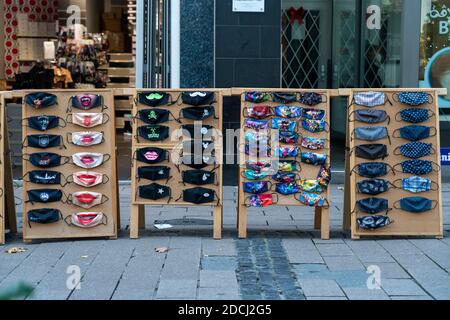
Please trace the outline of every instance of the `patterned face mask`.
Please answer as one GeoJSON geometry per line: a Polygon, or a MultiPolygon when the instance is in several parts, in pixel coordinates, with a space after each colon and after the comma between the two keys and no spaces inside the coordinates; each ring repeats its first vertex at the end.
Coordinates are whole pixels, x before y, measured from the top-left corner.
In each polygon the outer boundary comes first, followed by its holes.
{"type": "Polygon", "coordinates": [[[265,133],[257,131],[247,131],[245,134],[245,141],[251,143],[259,143],[264,145],[268,145],[269,143],[269,138],[268,133],[265,133]]]}
{"type": "Polygon", "coordinates": [[[37,93],[33,93],[29,94],[25,97],[25,101],[26,105],[30,106],[36,109],[40,109],[55,106],[57,103],[57,98],[55,95],[47,93],[39,92],[37,93]]]}
{"type": "Polygon", "coordinates": [[[325,149],[326,139],[319,139],[306,137],[302,137],[301,146],[304,148],[311,150],[321,150],[325,149]]]}
{"type": "Polygon", "coordinates": [[[270,176],[270,173],[267,171],[258,171],[246,169],[242,174],[243,177],[248,180],[258,181],[263,180],[270,176]]]}
{"type": "Polygon", "coordinates": [[[303,204],[303,205],[311,207],[322,207],[329,206],[328,202],[326,198],[320,195],[312,193],[305,192],[301,192],[298,198],[296,196],[296,200],[303,204]]]}
{"type": "Polygon", "coordinates": [[[385,163],[375,162],[371,162],[369,163],[365,163],[357,165],[352,171],[353,172],[357,172],[359,176],[367,178],[372,179],[378,178],[387,175],[389,166],[385,163]]]}
{"type": "Polygon", "coordinates": [[[419,176],[431,174],[434,171],[439,172],[440,170],[440,166],[430,161],[418,160],[409,160],[404,162],[395,166],[394,165],[394,170],[398,172],[407,174],[411,174],[419,176]],[[438,168],[434,170],[433,166],[434,165],[438,168]],[[400,167],[402,169],[397,169],[400,167]]]}
{"type": "Polygon", "coordinates": [[[245,165],[246,169],[249,170],[257,171],[258,172],[269,171],[272,169],[272,165],[270,162],[260,161],[256,162],[252,161],[247,161],[245,165]]]}
{"type": "Polygon", "coordinates": [[[189,105],[195,106],[210,105],[214,103],[215,97],[215,93],[213,92],[185,92],[181,94],[182,101],[183,103],[189,105]]]}
{"type": "Polygon", "coordinates": [[[148,124],[153,125],[165,123],[169,121],[171,115],[174,119],[175,119],[170,111],[162,109],[146,109],[144,110],[140,110],[138,113],[138,119],[148,124]]]}
{"type": "Polygon", "coordinates": [[[292,132],[284,131],[280,131],[279,134],[279,142],[289,144],[294,144],[298,142],[299,138],[299,134],[292,132]]]}
{"type": "Polygon", "coordinates": [[[422,123],[428,121],[430,118],[435,116],[435,113],[430,110],[424,109],[419,109],[413,108],[415,109],[409,109],[403,110],[396,115],[395,119],[398,121],[402,121],[415,124],[422,123]]]}
{"type": "Polygon", "coordinates": [[[77,114],[72,114],[68,116],[67,122],[72,123],[78,126],[86,128],[93,128],[102,125],[106,124],[109,120],[109,116],[107,114],[99,113],[75,113],[77,114]]]}
{"type": "Polygon", "coordinates": [[[423,140],[433,136],[436,136],[437,132],[436,128],[432,127],[413,125],[409,126],[407,126],[400,129],[398,129],[393,133],[394,138],[401,138],[413,142],[423,140]],[[432,135],[432,133],[433,128],[434,129],[434,133],[432,135]]]}
{"type": "Polygon", "coordinates": [[[389,203],[388,200],[384,199],[376,198],[368,198],[366,199],[360,200],[356,202],[356,205],[358,212],[361,212],[373,215],[390,211],[389,207],[389,203]]]}
{"type": "Polygon", "coordinates": [[[401,155],[408,158],[413,159],[417,159],[428,156],[436,153],[435,152],[435,151],[431,144],[428,144],[420,142],[412,142],[405,145],[399,147],[395,149],[394,154],[398,156],[401,155]]]}
{"type": "MultiPolygon", "coordinates": [[[[80,95],[73,96],[71,99],[71,106],[74,108],[82,110],[89,110],[97,108],[101,108],[104,109],[103,98],[101,95],[93,94],[78,94],[80,95]]],[[[71,108],[69,108],[68,112],[71,112],[71,108]]]]}
{"type": "Polygon", "coordinates": [[[253,157],[257,157],[266,158],[271,156],[271,150],[267,145],[265,146],[260,145],[262,146],[256,147],[255,145],[251,145],[247,144],[244,147],[244,151],[246,155],[253,157]]]}
{"type": "Polygon", "coordinates": [[[44,203],[42,204],[60,202],[63,200],[63,193],[61,190],[45,189],[39,189],[37,190],[31,190],[27,191],[28,199],[27,203],[30,203],[34,205],[36,203],[44,203]]]}
{"type": "Polygon", "coordinates": [[[326,112],[323,110],[317,109],[306,108],[302,109],[302,117],[303,119],[316,120],[322,120],[325,118],[326,112]]]}
{"type": "Polygon", "coordinates": [[[328,158],[327,155],[323,154],[319,154],[307,152],[306,153],[302,153],[301,157],[301,161],[304,163],[316,166],[318,166],[326,164],[328,158]]]}
{"type": "Polygon", "coordinates": [[[353,135],[353,138],[356,139],[364,141],[376,141],[385,139],[389,137],[388,130],[386,127],[380,127],[374,126],[372,127],[366,127],[356,128],[353,135]]]}
{"type": "Polygon", "coordinates": [[[68,139],[70,143],[77,146],[88,147],[98,145],[104,142],[104,134],[100,132],[77,132],[70,134],[69,132],[68,137],[68,139]]]}
{"type": "Polygon", "coordinates": [[[214,106],[207,106],[203,107],[193,107],[185,108],[180,111],[180,117],[181,119],[181,115],[186,119],[190,120],[199,121],[205,120],[210,118],[215,117],[215,110],[214,106]]]}
{"type": "Polygon", "coordinates": [[[286,131],[292,132],[296,131],[297,126],[297,122],[290,120],[279,118],[276,118],[272,119],[272,129],[286,131]]]}
{"type": "Polygon", "coordinates": [[[309,132],[314,133],[318,133],[327,131],[327,127],[328,125],[326,121],[322,120],[317,120],[303,119],[302,121],[302,125],[303,129],[309,132]]]}
{"type": "Polygon", "coordinates": [[[297,183],[286,184],[288,183],[280,183],[276,185],[276,191],[277,193],[285,196],[294,195],[298,193],[299,191],[299,187],[295,184],[297,183]]]}
{"type": "Polygon", "coordinates": [[[279,147],[277,152],[279,157],[283,159],[288,158],[296,158],[299,154],[299,148],[297,147],[291,146],[293,147],[287,146],[283,147],[279,147]]]}
{"type": "Polygon", "coordinates": [[[299,166],[298,162],[294,161],[290,161],[286,160],[287,161],[279,161],[278,164],[278,171],[285,172],[299,172],[301,171],[301,167],[299,166]]]}
{"type": "Polygon", "coordinates": [[[390,122],[390,118],[387,113],[387,112],[383,110],[367,109],[360,109],[362,110],[357,110],[353,112],[350,116],[350,120],[348,121],[356,121],[369,124],[373,124],[382,123],[388,120],[388,125],[390,122]],[[353,120],[351,119],[353,114],[353,120]]]}
{"type": "Polygon", "coordinates": [[[437,191],[439,190],[439,186],[431,181],[430,179],[417,176],[414,176],[409,178],[405,178],[401,180],[397,180],[394,184],[397,185],[400,183],[400,188],[403,190],[413,193],[422,193],[427,192],[431,190],[433,191],[437,191]]]}
{"type": "Polygon", "coordinates": [[[415,213],[424,213],[433,210],[437,207],[438,203],[437,201],[433,201],[423,197],[410,197],[408,198],[404,198],[394,204],[394,208],[398,210],[401,210],[406,212],[415,213]]]}
{"type": "Polygon", "coordinates": [[[332,178],[332,174],[331,167],[328,167],[324,165],[320,168],[319,173],[317,179],[322,186],[327,187],[328,187],[331,182],[332,178]]]}
{"type": "Polygon", "coordinates": [[[261,103],[266,102],[270,100],[270,94],[262,92],[249,92],[245,93],[245,101],[248,102],[257,103],[261,103]]]}
{"type": "Polygon", "coordinates": [[[368,107],[373,107],[385,105],[387,100],[385,93],[381,92],[364,92],[360,93],[355,93],[353,98],[356,105],[368,107]]]}
{"type": "Polygon", "coordinates": [[[67,157],[63,157],[57,154],[53,153],[34,153],[30,155],[25,154],[23,158],[25,161],[29,161],[33,166],[41,168],[49,168],[58,167],[60,166],[68,163],[70,159],[67,157]]]}
{"type": "Polygon", "coordinates": [[[270,106],[256,106],[252,107],[248,107],[243,110],[243,113],[244,117],[259,120],[265,119],[271,116],[271,110],[270,106]]]}
{"type": "Polygon", "coordinates": [[[385,180],[381,179],[374,179],[372,180],[365,180],[358,183],[357,184],[357,189],[359,193],[369,195],[376,196],[386,192],[389,190],[389,182],[385,180]]]}
{"type": "Polygon", "coordinates": [[[150,147],[151,148],[145,148],[139,149],[136,151],[135,158],[138,162],[140,162],[148,164],[157,164],[165,161],[169,159],[168,153],[167,151],[163,149],[150,147]]]}
{"type": "Polygon", "coordinates": [[[284,173],[280,172],[272,176],[272,179],[277,182],[282,183],[290,184],[295,183],[298,179],[298,175],[294,173],[284,173]]]}
{"type": "Polygon", "coordinates": [[[244,193],[255,194],[262,194],[267,192],[272,188],[272,184],[270,182],[266,181],[262,181],[260,182],[245,182],[244,185],[244,193]]]}
{"type": "Polygon", "coordinates": [[[141,92],[143,93],[138,93],[138,103],[148,106],[152,107],[156,107],[160,106],[167,105],[170,103],[171,97],[168,93],[158,92],[141,92]]]}
{"type": "Polygon", "coordinates": [[[250,129],[257,130],[265,130],[269,129],[269,122],[267,121],[261,120],[245,119],[245,127],[250,129]]]}
{"type": "Polygon", "coordinates": [[[277,93],[273,93],[272,95],[273,99],[274,102],[283,104],[287,104],[292,103],[297,101],[297,94],[293,93],[288,93],[281,92],[277,93]]]}
{"type": "Polygon", "coordinates": [[[302,109],[298,107],[286,106],[278,106],[273,110],[275,110],[275,114],[277,117],[284,118],[300,118],[302,114],[302,109]]]}
{"type": "Polygon", "coordinates": [[[301,180],[297,182],[297,183],[300,189],[300,191],[309,193],[313,193],[320,194],[324,192],[325,191],[323,186],[320,184],[318,180],[301,180]]]}
{"type": "Polygon", "coordinates": [[[66,124],[64,120],[58,117],[54,116],[35,116],[37,117],[33,117],[26,119],[29,128],[40,131],[45,131],[60,127],[61,128],[67,127],[66,126],[66,124]]]}
{"type": "Polygon", "coordinates": [[[38,149],[57,148],[57,147],[62,148],[63,146],[63,140],[62,136],[56,135],[49,135],[43,134],[41,135],[31,135],[26,138],[26,140],[27,144],[24,143],[23,147],[36,148],[38,149]]]}
{"type": "Polygon", "coordinates": [[[96,227],[102,224],[107,226],[107,218],[103,213],[83,212],[84,213],[80,213],[74,214],[66,218],[65,221],[68,225],[73,226],[84,229],[88,229],[96,227]]]}
{"type": "Polygon", "coordinates": [[[246,199],[245,204],[248,207],[258,207],[256,208],[267,207],[273,205],[275,205],[278,201],[277,195],[275,194],[261,194],[259,195],[252,195],[246,199]]]}
{"type": "Polygon", "coordinates": [[[139,142],[139,137],[152,142],[158,142],[163,141],[169,138],[169,127],[165,126],[155,125],[150,125],[148,126],[142,126],[138,128],[138,140],[139,142]]]}
{"type": "Polygon", "coordinates": [[[425,104],[429,104],[433,102],[433,98],[429,93],[425,92],[400,92],[402,93],[397,93],[393,95],[395,101],[400,102],[400,103],[412,106],[419,106],[425,104]]]}
{"type": "Polygon", "coordinates": [[[387,226],[391,224],[389,217],[385,216],[371,216],[367,217],[362,217],[357,219],[357,221],[359,228],[366,230],[375,230],[386,227],[387,226]]]}
{"type": "Polygon", "coordinates": [[[312,106],[314,106],[324,102],[322,97],[323,96],[317,93],[312,92],[310,93],[304,93],[300,94],[299,102],[305,105],[312,106]]]}

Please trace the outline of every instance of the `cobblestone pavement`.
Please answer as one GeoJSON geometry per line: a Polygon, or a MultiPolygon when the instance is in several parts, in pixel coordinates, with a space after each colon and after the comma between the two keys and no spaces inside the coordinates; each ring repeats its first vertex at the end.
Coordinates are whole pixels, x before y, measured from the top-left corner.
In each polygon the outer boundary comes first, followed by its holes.
{"type": "MultiPolygon", "coordinates": [[[[224,240],[212,241],[211,209],[207,208],[147,207],[147,229],[138,240],[128,240],[130,189],[124,184],[120,189],[123,230],[118,241],[95,240],[47,242],[24,245],[17,239],[8,236],[9,243],[0,251],[0,291],[23,281],[34,286],[36,290],[26,299],[89,299],[243,299],[248,300],[271,299],[315,300],[408,299],[426,300],[433,299],[450,299],[450,202],[444,203],[446,238],[442,240],[427,239],[351,241],[347,233],[341,232],[343,191],[340,186],[332,185],[332,240],[321,241],[319,232],[314,230],[311,210],[304,208],[273,207],[262,210],[249,210],[250,231],[248,240],[237,240],[236,235],[236,188],[224,188],[224,240]],[[381,289],[371,290],[367,288],[367,270],[377,266],[381,272],[381,289]],[[67,287],[69,266],[78,266],[81,273],[81,288],[72,290],[67,287]],[[174,224],[174,228],[163,232],[155,230],[153,223],[157,220],[174,224]],[[29,251],[11,256],[3,251],[14,246],[26,247],[29,251]],[[154,248],[169,248],[165,253],[156,253],[154,248]]],[[[445,185],[443,198],[448,199],[445,194],[450,193],[450,186],[445,185]]]]}

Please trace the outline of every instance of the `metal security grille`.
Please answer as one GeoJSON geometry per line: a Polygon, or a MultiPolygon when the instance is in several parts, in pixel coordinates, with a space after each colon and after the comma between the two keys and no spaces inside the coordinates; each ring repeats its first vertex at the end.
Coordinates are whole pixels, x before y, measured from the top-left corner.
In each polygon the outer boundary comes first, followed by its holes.
{"type": "Polygon", "coordinates": [[[363,45],[364,60],[363,73],[363,82],[365,87],[372,88],[383,88],[386,84],[386,69],[387,47],[387,38],[386,34],[388,18],[383,20],[382,26],[381,30],[368,30],[363,45]]]}
{"type": "Polygon", "coordinates": [[[339,62],[338,64],[339,68],[334,70],[334,76],[337,77],[338,87],[345,88],[351,88],[356,86],[357,80],[357,58],[356,60],[357,45],[355,31],[355,23],[356,15],[354,10],[349,10],[347,11],[342,11],[340,15],[342,30],[339,40],[340,42],[338,56],[339,62]]]}

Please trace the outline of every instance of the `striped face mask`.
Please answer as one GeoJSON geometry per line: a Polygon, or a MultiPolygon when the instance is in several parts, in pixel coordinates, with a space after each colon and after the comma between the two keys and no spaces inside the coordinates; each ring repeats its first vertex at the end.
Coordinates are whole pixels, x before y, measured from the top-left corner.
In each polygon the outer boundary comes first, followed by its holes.
{"type": "Polygon", "coordinates": [[[381,92],[364,92],[360,93],[355,93],[354,96],[354,102],[356,105],[368,107],[373,107],[385,105],[387,100],[386,97],[385,93],[381,92]]]}

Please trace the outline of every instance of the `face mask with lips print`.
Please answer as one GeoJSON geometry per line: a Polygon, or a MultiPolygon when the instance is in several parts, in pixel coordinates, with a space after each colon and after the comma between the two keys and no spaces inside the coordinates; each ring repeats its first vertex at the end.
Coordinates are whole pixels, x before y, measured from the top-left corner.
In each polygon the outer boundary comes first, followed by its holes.
{"type": "Polygon", "coordinates": [[[360,109],[362,110],[357,110],[351,113],[349,121],[352,122],[356,121],[358,122],[370,124],[375,124],[382,123],[386,121],[388,121],[388,126],[390,123],[390,118],[386,111],[382,110],[370,109],[360,109]]]}
{"type": "MultiPolygon", "coordinates": [[[[71,97],[70,101],[71,107],[77,109],[81,110],[86,111],[98,108],[100,108],[104,109],[103,96],[96,94],[79,94],[72,97],[71,97]]],[[[71,110],[73,109],[69,108],[69,112],[73,111],[71,110]]]]}
{"type": "Polygon", "coordinates": [[[320,94],[312,92],[308,93],[301,93],[299,98],[299,102],[305,105],[310,106],[314,106],[324,102],[324,100],[321,94],[320,94]]]}
{"type": "Polygon", "coordinates": [[[270,99],[271,98],[269,93],[255,91],[253,92],[248,92],[244,94],[245,96],[245,100],[246,102],[257,103],[261,103],[269,101],[270,99]]]}
{"type": "Polygon", "coordinates": [[[24,147],[40,149],[57,148],[62,148],[63,146],[63,141],[62,136],[58,135],[49,135],[44,134],[40,135],[29,135],[26,139],[26,146],[24,142],[24,147]]]}
{"type": "Polygon", "coordinates": [[[75,113],[68,116],[67,121],[69,123],[71,123],[80,127],[86,128],[88,129],[103,125],[109,122],[109,116],[108,114],[100,113],[75,113]]]}
{"type": "Polygon", "coordinates": [[[276,194],[262,194],[258,195],[252,195],[246,198],[245,201],[245,206],[250,207],[254,207],[259,208],[268,207],[272,205],[276,205],[278,201],[278,195],[276,194]]]}
{"type": "Polygon", "coordinates": [[[400,129],[395,130],[393,136],[395,138],[400,138],[413,142],[424,140],[437,135],[437,131],[435,127],[422,126],[416,125],[410,125],[412,126],[407,126],[403,127],[400,129]]]}
{"type": "Polygon", "coordinates": [[[158,107],[160,106],[172,104],[171,100],[171,96],[167,93],[161,92],[140,92],[142,93],[138,93],[137,103],[151,107],[158,107]]]}
{"type": "Polygon", "coordinates": [[[31,229],[31,223],[40,224],[49,224],[56,223],[63,219],[63,218],[62,214],[60,210],[48,208],[43,208],[45,209],[40,209],[32,210],[27,213],[28,223],[31,229]]]}
{"type": "Polygon", "coordinates": [[[293,93],[285,92],[276,92],[272,93],[272,101],[277,103],[286,104],[293,103],[297,101],[297,94],[293,93]]]}
{"type": "Polygon", "coordinates": [[[367,216],[365,217],[361,217],[357,219],[357,223],[360,229],[367,230],[371,231],[380,229],[388,226],[393,222],[391,222],[389,217],[385,216],[367,216]]]}
{"type": "Polygon", "coordinates": [[[25,119],[29,128],[39,131],[46,131],[60,127],[61,128],[65,128],[66,124],[64,120],[56,116],[37,116],[35,117],[31,117],[27,119],[25,119]],[[63,123],[60,125],[61,121],[63,123]]]}
{"type": "Polygon", "coordinates": [[[274,108],[274,112],[277,117],[288,119],[299,118],[302,116],[302,108],[298,107],[290,106],[278,106],[274,108]]]}
{"type": "Polygon", "coordinates": [[[57,105],[57,96],[52,94],[42,92],[38,92],[36,93],[32,93],[25,96],[25,101],[26,105],[30,106],[36,109],[41,109],[51,107],[57,105]]]}
{"type": "Polygon", "coordinates": [[[93,169],[98,167],[102,165],[111,159],[111,155],[105,155],[98,153],[77,153],[72,156],[72,163],[81,168],[88,169],[93,169]]]}
{"type": "Polygon", "coordinates": [[[413,106],[418,106],[426,104],[430,104],[433,102],[433,98],[429,93],[425,92],[402,92],[398,93],[395,93],[393,96],[395,101],[399,102],[406,105],[413,106]]]}
{"type": "Polygon", "coordinates": [[[35,184],[42,185],[62,185],[62,179],[63,177],[61,173],[52,171],[44,171],[34,170],[36,171],[31,171],[27,173],[24,177],[24,181],[35,184]],[[25,179],[28,175],[29,180],[28,181],[25,179]]]}
{"type": "Polygon", "coordinates": [[[385,105],[388,100],[385,93],[381,92],[362,92],[360,93],[355,93],[353,98],[354,104],[371,108],[385,105]]]}
{"type": "Polygon", "coordinates": [[[196,121],[201,121],[206,120],[210,118],[215,117],[215,110],[214,106],[206,106],[202,107],[191,107],[185,108],[180,111],[180,120],[182,117],[185,119],[196,121]]]}
{"type": "Polygon", "coordinates": [[[182,92],[181,97],[183,104],[194,106],[201,106],[210,105],[214,103],[215,101],[215,93],[213,92],[182,92]]]}
{"type": "Polygon", "coordinates": [[[145,148],[139,149],[136,151],[136,160],[143,163],[150,164],[157,164],[168,160],[168,153],[166,150],[158,148],[150,147],[149,148],[145,148]]]}
{"type": "Polygon", "coordinates": [[[102,213],[96,212],[83,212],[81,213],[77,213],[67,217],[65,221],[68,225],[84,229],[89,229],[97,227],[101,225],[107,225],[107,216],[102,213]]]}
{"type": "Polygon", "coordinates": [[[108,197],[101,194],[101,193],[94,192],[80,191],[82,192],[77,192],[69,196],[68,202],[71,204],[84,209],[91,209],[98,206],[102,205],[108,201],[109,199],[108,197]]]}
{"type": "Polygon", "coordinates": [[[270,106],[260,105],[259,106],[249,107],[244,108],[243,113],[244,118],[249,118],[258,120],[262,120],[267,118],[271,116],[272,112],[270,106]]]}
{"type": "Polygon", "coordinates": [[[62,165],[67,164],[70,160],[71,159],[67,157],[63,157],[57,154],[53,153],[47,153],[43,152],[45,153],[34,153],[29,155],[25,153],[23,159],[30,162],[33,166],[40,168],[51,168],[58,167],[62,165]]]}
{"type": "Polygon", "coordinates": [[[30,203],[34,205],[36,203],[44,203],[42,204],[50,203],[61,202],[63,198],[63,193],[61,190],[45,189],[38,189],[34,190],[31,190],[27,191],[28,199],[27,203],[30,203]]]}
{"type": "Polygon", "coordinates": [[[153,142],[160,142],[165,140],[169,138],[169,127],[165,126],[157,125],[149,125],[147,126],[142,126],[138,128],[138,140],[139,142],[139,138],[143,138],[145,140],[153,142]]]}
{"type": "Polygon", "coordinates": [[[91,188],[102,184],[104,185],[108,183],[109,182],[109,178],[105,175],[100,173],[95,172],[81,171],[82,172],[77,172],[72,175],[72,180],[74,181],[68,181],[74,183],[79,186],[87,188],[91,188]]]}
{"type": "Polygon", "coordinates": [[[138,173],[137,175],[139,180],[142,179],[154,181],[163,180],[167,180],[171,178],[170,173],[171,173],[171,169],[170,167],[162,166],[148,166],[144,167],[139,167],[138,169],[138,173]]]}
{"type": "Polygon", "coordinates": [[[104,141],[104,133],[102,132],[75,132],[73,133],[68,133],[67,138],[68,138],[68,142],[76,146],[85,147],[89,147],[99,145],[103,143],[104,141]]]}

